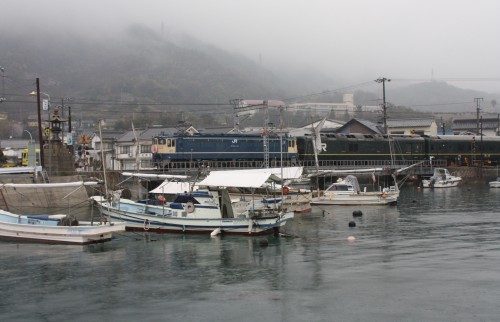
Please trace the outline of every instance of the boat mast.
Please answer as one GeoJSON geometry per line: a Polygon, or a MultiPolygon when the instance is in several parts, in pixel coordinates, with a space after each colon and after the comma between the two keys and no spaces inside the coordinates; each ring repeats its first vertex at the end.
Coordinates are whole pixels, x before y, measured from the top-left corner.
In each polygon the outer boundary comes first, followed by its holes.
{"type": "Polygon", "coordinates": [[[103,138],[102,134],[101,125],[104,121],[103,120],[99,120],[98,124],[100,140],[101,142],[100,146],[101,152],[102,165],[103,169],[103,174],[105,190],[105,195],[107,199],[108,196],[107,178],[106,173],[106,163],[104,157],[104,153],[103,138]]]}

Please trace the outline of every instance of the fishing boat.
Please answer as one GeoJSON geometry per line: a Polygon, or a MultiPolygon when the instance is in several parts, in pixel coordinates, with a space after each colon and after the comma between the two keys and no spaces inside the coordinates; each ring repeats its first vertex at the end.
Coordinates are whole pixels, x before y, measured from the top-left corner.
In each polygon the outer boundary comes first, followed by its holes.
{"type": "Polygon", "coordinates": [[[427,188],[445,188],[454,187],[458,185],[462,180],[462,178],[458,176],[454,176],[449,173],[448,169],[444,168],[435,168],[433,174],[430,178],[422,180],[422,187],[427,188]]]}
{"type": "Polygon", "coordinates": [[[32,242],[55,244],[68,244],[83,245],[111,241],[113,233],[125,231],[125,224],[121,223],[113,223],[106,221],[94,223],[90,222],[82,222],[69,215],[62,214],[50,215],[21,215],[2,210],[0,210],[0,239],[13,241],[32,242]]]}
{"type": "MultiPolygon", "coordinates": [[[[13,241],[32,242],[56,244],[72,244],[81,245],[111,241],[113,233],[118,232],[125,231],[125,225],[122,223],[113,223],[105,218],[101,218],[98,222],[78,221],[74,216],[67,214],[36,214],[24,215],[4,210],[0,210],[0,239],[13,241]]],[[[0,188],[11,188],[20,189],[27,188],[31,189],[58,188],[76,187],[78,189],[85,186],[99,185],[99,182],[82,182],[52,183],[38,183],[30,184],[8,183],[0,185],[0,188]]]]}
{"type": "Polygon", "coordinates": [[[261,188],[254,190],[246,188],[238,188],[232,187],[229,189],[232,200],[250,201],[257,206],[270,208],[275,204],[281,205],[289,211],[297,213],[305,213],[313,211],[310,204],[312,195],[310,189],[298,188],[294,187],[294,183],[302,179],[303,171],[303,167],[285,167],[283,168],[249,169],[243,170],[233,170],[225,171],[228,175],[238,177],[243,173],[250,173],[268,172],[281,179],[282,184],[276,183],[265,183],[261,188]]]}
{"type": "Polygon", "coordinates": [[[352,206],[375,205],[387,205],[397,203],[399,196],[399,190],[396,182],[394,186],[375,191],[366,192],[366,188],[361,191],[357,177],[353,175],[348,175],[344,178],[340,178],[323,191],[322,195],[312,199],[311,204],[315,206],[326,205],[352,206]]]}
{"type": "Polygon", "coordinates": [[[494,181],[489,182],[489,187],[494,188],[500,188],[500,177],[499,177],[494,181]]]}
{"type": "Polygon", "coordinates": [[[127,230],[134,230],[154,232],[193,233],[216,235],[220,234],[259,235],[278,233],[280,228],[295,215],[282,207],[270,208],[261,208],[251,207],[252,203],[248,201],[242,201],[236,204],[230,197],[227,187],[258,188],[268,181],[279,181],[278,177],[268,172],[242,174],[237,178],[225,171],[213,171],[205,179],[198,183],[200,188],[196,191],[178,193],[172,202],[164,202],[160,205],[152,205],[121,198],[119,193],[113,193],[111,199],[95,196],[91,199],[97,204],[101,213],[115,220],[125,222],[127,230]]]}
{"type": "Polygon", "coordinates": [[[500,182],[499,169],[497,164],[497,177],[495,181],[490,181],[489,183],[489,187],[492,188],[500,188],[500,182]]]}

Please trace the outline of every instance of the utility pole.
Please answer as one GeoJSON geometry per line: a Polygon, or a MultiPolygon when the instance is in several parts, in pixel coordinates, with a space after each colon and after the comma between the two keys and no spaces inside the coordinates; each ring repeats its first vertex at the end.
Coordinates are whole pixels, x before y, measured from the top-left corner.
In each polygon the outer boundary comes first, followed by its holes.
{"type": "Polygon", "coordinates": [[[474,100],[476,103],[476,114],[477,112],[476,119],[476,135],[480,134],[479,133],[479,127],[480,109],[480,102],[484,99],[482,98],[474,98],[474,100]]]}
{"type": "Polygon", "coordinates": [[[2,66],[0,66],[0,70],[2,73],[2,96],[0,98],[0,103],[1,103],[6,100],[5,93],[5,68],[2,66]]]}
{"type": "Polygon", "coordinates": [[[387,108],[385,90],[385,83],[390,81],[392,80],[384,77],[380,78],[379,78],[374,82],[381,83],[382,83],[383,87],[382,86],[383,94],[383,107],[382,105],[383,110],[383,114],[384,130],[385,134],[389,133],[388,132],[387,123],[387,108]]]}
{"type": "MultiPolygon", "coordinates": [[[[44,160],[43,139],[42,131],[41,114],[41,110],[40,89],[40,85],[39,78],[36,78],[36,86],[37,104],[38,124],[39,145],[40,151],[40,164],[43,169],[44,165],[44,160]]],[[[36,156],[36,151],[35,154],[36,156]]]]}

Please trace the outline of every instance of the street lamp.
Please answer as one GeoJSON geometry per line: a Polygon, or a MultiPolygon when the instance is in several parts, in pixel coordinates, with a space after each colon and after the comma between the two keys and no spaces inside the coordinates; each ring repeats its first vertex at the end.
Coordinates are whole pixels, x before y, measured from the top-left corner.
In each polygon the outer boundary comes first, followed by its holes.
{"type": "Polygon", "coordinates": [[[33,142],[33,138],[31,133],[27,130],[22,131],[25,132],[27,132],[29,134],[30,138],[30,142],[28,143],[32,143],[33,142]]]}
{"type": "MultiPolygon", "coordinates": [[[[49,110],[50,106],[50,95],[44,92],[39,92],[39,93],[47,96],[47,103],[46,107],[44,103],[43,110],[49,110]]],[[[32,92],[28,94],[36,97],[37,93],[36,91],[32,91],[32,92]]]]}

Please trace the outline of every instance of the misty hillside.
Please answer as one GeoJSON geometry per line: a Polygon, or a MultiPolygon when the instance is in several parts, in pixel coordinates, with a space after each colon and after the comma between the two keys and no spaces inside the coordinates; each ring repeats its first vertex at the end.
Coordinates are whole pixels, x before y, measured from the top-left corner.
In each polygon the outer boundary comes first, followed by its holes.
{"type": "Polygon", "coordinates": [[[34,79],[40,76],[43,89],[55,97],[79,97],[87,99],[97,99],[149,102],[192,103],[216,103],[227,104],[230,98],[282,98],[319,87],[314,81],[301,79],[300,83],[310,84],[304,88],[292,79],[287,79],[278,76],[240,55],[231,54],[185,36],[168,39],[156,32],[138,25],[130,26],[122,35],[107,41],[69,35],[44,38],[32,35],[9,36],[4,34],[0,36],[0,55],[10,77],[18,79],[34,79]]]}
{"type": "MultiPolygon", "coordinates": [[[[170,103],[169,111],[190,110],[196,104],[219,104],[221,109],[233,98],[267,99],[297,98],[302,101],[337,102],[342,101],[342,93],[334,91],[331,95],[313,96],[306,95],[340,87],[333,80],[318,72],[292,66],[285,71],[267,69],[241,55],[227,52],[188,36],[180,34],[157,32],[139,25],[133,25],[111,39],[104,39],[98,36],[94,38],[79,36],[61,31],[50,36],[33,34],[0,34],[0,62],[6,69],[5,87],[7,95],[23,96],[28,90],[18,84],[30,84],[32,91],[35,77],[40,77],[43,91],[50,93],[52,98],[71,97],[76,101],[94,101],[96,107],[110,105],[104,102],[139,102],[144,105],[151,103],[170,103]]],[[[480,92],[460,89],[444,83],[429,82],[401,88],[388,87],[387,94],[388,102],[400,106],[408,106],[416,110],[453,112],[470,111],[474,97],[484,97],[484,106],[491,106],[492,97],[480,92]]],[[[377,105],[378,94],[355,89],[355,105],[377,105]]],[[[121,109],[131,109],[138,106],[122,105],[121,109]]],[[[17,108],[7,103],[3,103],[3,108],[17,108]]],[[[148,107],[155,110],[163,107],[148,107]]]]}
{"type": "Polygon", "coordinates": [[[497,112],[494,100],[497,101],[495,95],[473,90],[462,89],[443,82],[432,81],[430,82],[420,83],[389,90],[387,92],[387,100],[395,105],[409,107],[415,110],[422,111],[436,111],[453,113],[454,112],[476,112],[476,104],[473,98],[482,98],[481,107],[483,111],[493,112],[497,112]]]}

